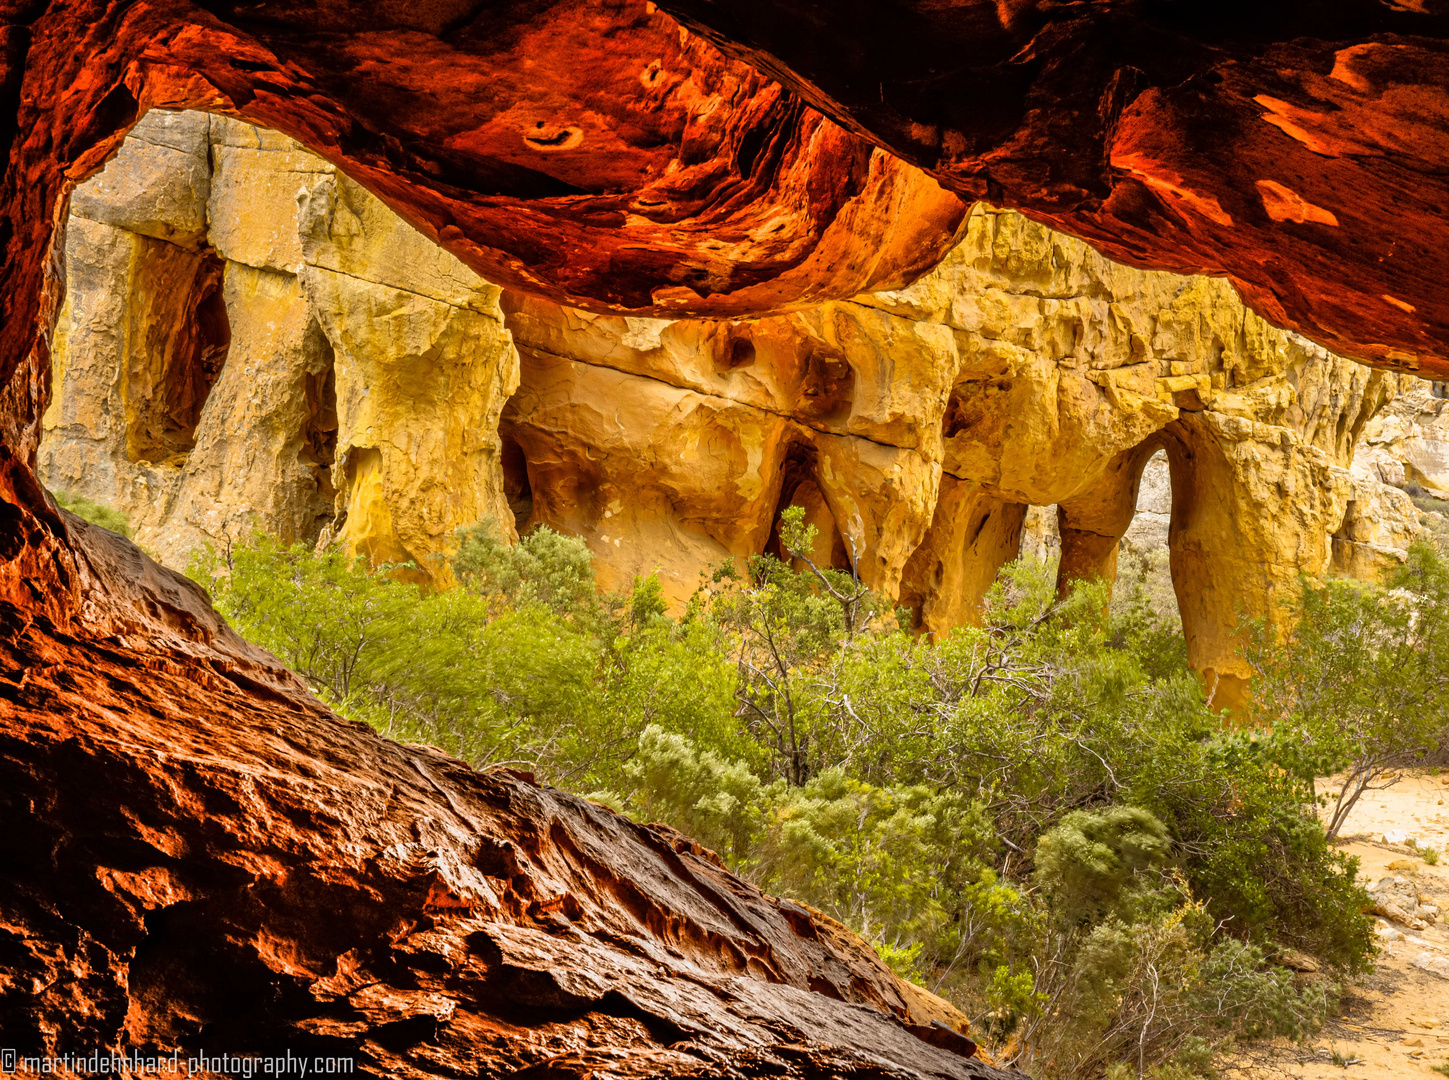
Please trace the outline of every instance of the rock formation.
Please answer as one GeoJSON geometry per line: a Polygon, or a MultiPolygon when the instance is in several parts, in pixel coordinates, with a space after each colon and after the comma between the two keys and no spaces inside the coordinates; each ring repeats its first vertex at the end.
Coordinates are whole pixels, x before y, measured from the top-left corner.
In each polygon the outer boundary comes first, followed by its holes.
{"type": "Polygon", "coordinates": [[[1347,355],[1408,371],[1445,372],[1449,303],[1434,283],[1444,277],[1444,247],[1432,238],[1444,216],[1449,157],[1449,9],[1440,0],[1406,3],[1352,0],[1282,6],[1062,5],[1031,0],[910,0],[898,5],[859,3],[845,19],[828,0],[664,0],[663,7],[725,50],[767,72],[842,123],[926,170],[952,192],[1025,211],[1041,222],[1088,240],[1112,258],[1135,266],[1225,274],[1258,313],[1347,355]]]}
{"type": "MultiPolygon", "coordinates": [[[[1445,13],[1439,0],[1391,5],[1365,0],[1294,6],[986,3],[857,4],[846,17],[815,2],[669,0],[731,52],[728,57],[647,3],[199,5],[182,0],[36,0],[0,4],[0,648],[0,729],[7,872],[0,881],[0,1029],[22,1049],[196,1044],[213,1021],[254,1042],[316,1020],[315,1039],[360,1049],[387,1072],[557,1075],[967,1075],[985,1067],[909,1039],[872,967],[806,944],[830,928],[767,902],[747,929],[748,891],[659,840],[516,778],[481,778],[332,719],[268,661],[236,641],[182,579],[56,509],[34,476],[63,279],[57,238],[72,187],[99,169],[146,110],[199,108],[264,125],[299,140],[492,283],[596,313],[671,319],[772,315],[904,285],[940,258],[977,195],[1089,238],[1134,265],[1232,275],[1261,314],[1376,365],[1449,375],[1444,279],[1445,13]],[[455,937],[465,920],[495,912],[497,929],[455,937]],[[584,944],[565,937],[557,916],[598,932],[584,944]],[[551,869],[517,873],[499,849],[551,869]]],[[[307,256],[278,270],[274,249],[236,261],[190,246],[195,217],[140,236],[95,269],[127,281],[138,262],[158,272],[117,354],[151,338],[161,359],[124,383],[135,413],[107,418],[151,465],[204,451],[195,414],[225,342],[229,355],[274,330],[311,374],[325,352],[309,325],[216,319],[230,297],[270,304],[306,277],[307,256]]],[[[1339,443],[1289,406],[1279,421],[1233,413],[1227,378],[1212,415],[1164,420],[1156,430],[1183,476],[1251,476],[1243,490],[1288,492],[1327,469],[1339,443]],[[1270,454],[1257,431],[1297,434],[1270,454]]],[[[1010,537],[992,492],[1016,473],[965,484],[936,536],[1010,537]]],[[[1174,530],[1214,559],[1206,526],[1237,498],[1174,482],[1174,530]]],[[[1172,408],[1191,412],[1202,386],[1155,359],[1148,379],[1092,386],[1153,400],[1161,378],[1172,408]]],[[[306,410],[296,467],[326,465],[326,380],[306,410]]],[[[1311,561],[1334,487],[1293,520],[1291,553],[1311,561]]],[[[883,485],[917,483],[897,440],[878,463],[883,485]]],[[[987,374],[951,414],[971,421],[992,383],[987,374]]],[[[785,459],[801,482],[824,473],[800,450],[785,459]]],[[[831,402],[844,373],[827,363],[816,396],[831,402]]],[[[880,543],[871,572],[891,574],[899,553],[880,543]]],[[[327,492],[291,505],[302,529],[327,492]]],[[[941,570],[969,591],[967,563],[941,570]]]]}
{"type": "Polygon", "coordinates": [[[80,491],[129,514],[139,542],[179,569],[202,543],[226,544],[259,527],[288,542],[317,539],[321,530],[382,562],[417,562],[421,574],[447,576],[428,557],[444,549],[455,530],[487,517],[511,521],[501,487],[497,425],[503,402],[517,386],[517,360],[498,307],[498,292],[328,165],[278,134],[207,114],[155,111],[138,124],[108,168],[78,190],[67,235],[69,285],[52,352],[57,389],[46,417],[39,472],[51,488],[80,491]]]}
{"type": "Polygon", "coordinates": [[[1406,545],[1414,518],[1396,504],[1393,536],[1347,471],[1365,424],[1393,395],[1397,378],[1347,361],[1250,313],[1225,281],[1131,270],[1020,216],[978,207],[943,263],[910,287],[747,322],[655,321],[589,315],[505,293],[507,319],[523,358],[522,390],[504,409],[504,435],[521,449],[531,501],[530,518],[587,537],[610,586],[627,585],[631,575],[658,568],[671,596],[687,596],[708,561],[763,549],[779,509],[793,500],[808,507],[838,565],[856,564],[870,586],[915,608],[924,627],[940,632],[971,619],[1000,566],[1015,555],[1029,506],[1058,506],[1062,589],[1080,577],[1114,577],[1119,543],[1133,521],[1143,465],[1161,449],[1172,465],[1172,573],[1194,664],[1232,702],[1245,673],[1234,632],[1241,613],[1275,619],[1303,573],[1320,577],[1334,567],[1371,576],[1406,545]]]}
{"type": "Polygon", "coordinates": [[[1060,589],[1081,578],[1114,578],[1120,542],[1134,521],[1143,466],[1161,450],[1171,464],[1173,578],[1193,660],[1211,684],[1242,678],[1235,628],[1241,613],[1273,619],[1303,573],[1378,576],[1416,531],[1414,514],[1347,470],[1365,424],[1393,395],[1398,378],[1344,360],[1249,313],[1224,281],[1131,270],[1016,214],[977,207],[942,265],[908,287],[753,320],[665,320],[592,314],[488,285],[330,167],[279,135],[202,114],[152,114],[130,137],[116,163],[79,189],[69,253],[74,272],[54,351],[59,380],[41,453],[41,475],[52,487],[78,490],[133,515],[139,540],[179,567],[202,540],[227,543],[241,527],[264,527],[286,539],[335,539],[378,562],[414,562],[438,582],[456,528],[491,519],[506,533],[543,523],[588,541],[604,588],[627,589],[636,575],[658,572],[670,601],[682,604],[714,563],[770,550],[779,510],[798,502],[819,530],[819,555],[915,610],[923,627],[940,633],[973,618],[999,567],[1016,555],[1029,507],[1056,507],[1060,589]],[[168,285],[179,244],[225,286],[221,316],[235,340],[209,399],[175,374],[171,338],[151,343],[133,327],[171,326],[197,352],[196,317],[158,319],[151,296],[183,297],[186,312],[216,309],[168,285]],[[150,462],[135,436],[169,394],[190,404],[195,446],[150,462]],[[94,267],[141,244],[117,274],[94,267]],[[174,158],[183,143],[192,156],[177,173],[174,158]]]}

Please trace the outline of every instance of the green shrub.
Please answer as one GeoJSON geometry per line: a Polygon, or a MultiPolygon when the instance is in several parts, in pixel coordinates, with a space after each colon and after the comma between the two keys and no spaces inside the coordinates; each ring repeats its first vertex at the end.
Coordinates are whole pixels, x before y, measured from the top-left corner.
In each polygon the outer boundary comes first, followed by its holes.
{"type": "Polygon", "coordinates": [[[697,839],[763,888],[822,910],[868,937],[896,970],[957,1002],[1012,1059],[1039,1077],[1096,1077],[1119,1065],[1167,1080],[1199,1074],[1226,1039],[1310,1033],[1327,1007],[1332,988],[1300,989],[1266,958],[1285,945],[1313,953],[1343,972],[1366,965],[1373,944],[1353,861],[1335,850],[1318,818],[1314,777],[1330,764],[1399,752],[1393,719],[1417,703],[1436,715],[1449,642],[1449,574],[1431,551],[1416,552],[1396,594],[1325,589],[1302,597],[1317,626],[1257,648],[1266,724],[1254,731],[1230,726],[1207,704],[1155,584],[1084,584],[1059,601],[1049,571],[1024,561],[1007,566],[988,595],[982,623],[935,640],[914,635],[849,572],[810,564],[813,537],[794,510],[781,523],[786,563],[766,555],[717,569],[677,617],[669,616],[657,578],[641,577],[627,595],[599,595],[583,542],[541,528],[510,547],[485,525],[462,533],[452,569],[460,587],[432,593],[383,568],[258,537],[226,554],[202,556],[192,567],[242,633],[278,654],[333,706],[398,738],[432,743],[477,765],[518,764],[641,819],[666,823],[697,839]],[[1415,687],[1388,686],[1410,671],[1415,687]]]}
{"type": "Polygon", "coordinates": [[[1215,932],[1215,923],[1204,904],[1193,898],[1182,875],[1170,870],[1166,828],[1150,814],[1134,807],[1111,807],[1091,812],[1073,812],[1041,839],[1036,852],[1035,875],[1050,918],[1033,954],[1051,959],[1040,968],[1034,991],[1044,1006],[1025,1019],[1021,1038],[1031,1049],[1021,1062],[1028,1071],[1040,1067],[1055,1076],[1148,1075],[1189,1077],[1206,1069],[1213,1046],[1233,1039],[1280,1035],[1302,1039],[1320,1027],[1333,1001],[1330,987],[1295,988],[1291,973],[1270,965],[1262,948],[1215,932]]]}
{"type": "Polygon", "coordinates": [[[1449,728],[1449,563],[1428,545],[1413,546],[1407,562],[1382,590],[1344,581],[1302,585],[1298,625],[1280,642],[1261,624],[1247,653],[1255,671],[1253,693],[1260,720],[1280,733],[1274,757],[1307,785],[1316,777],[1346,770],[1330,814],[1328,836],[1335,836],[1358,799],[1385,773],[1416,761],[1438,745],[1449,728]]]}
{"type": "Polygon", "coordinates": [[[1126,915],[1132,895],[1144,872],[1161,867],[1171,855],[1166,827],[1151,814],[1136,807],[1110,807],[1097,811],[1072,811],[1040,841],[1035,852],[1034,881],[1055,918],[1068,927],[1097,922],[1109,915],[1126,915]]]}
{"type": "Polygon", "coordinates": [[[436,745],[480,767],[505,764],[536,770],[556,783],[583,788],[612,786],[650,723],[669,731],[687,731],[708,747],[747,758],[750,742],[732,718],[734,670],[714,628],[701,622],[678,624],[658,618],[658,583],[641,579],[630,597],[599,597],[579,569],[589,567],[587,548],[578,540],[540,529],[512,548],[490,542],[485,531],[466,533],[456,571],[463,587],[436,592],[402,579],[391,566],[370,567],[337,551],[317,552],[305,545],[287,546],[260,534],[226,552],[204,551],[193,560],[189,572],[212,591],[218,608],[251,640],[275,653],[333,707],[396,738],[436,745]]]}
{"type": "Polygon", "coordinates": [[[88,522],[129,538],[133,535],[129,520],[125,514],[76,493],[65,491],[52,492],[57,503],[64,509],[88,522]]]}

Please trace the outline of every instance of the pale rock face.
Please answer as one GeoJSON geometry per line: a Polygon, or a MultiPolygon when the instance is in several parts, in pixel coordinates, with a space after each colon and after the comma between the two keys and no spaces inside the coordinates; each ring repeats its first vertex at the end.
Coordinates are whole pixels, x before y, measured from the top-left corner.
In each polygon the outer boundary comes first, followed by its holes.
{"type": "Polygon", "coordinates": [[[1423,534],[1419,510],[1404,491],[1360,474],[1355,470],[1350,473],[1352,488],[1341,528],[1332,536],[1332,559],[1334,574],[1366,581],[1382,581],[1406,560],[1408,547],[1423,534]]]}
{"type": "Polygon", "coordinates": [[[1386,409],[1367,424],[1363,433],[1363,444],[1356,460],[1356,471],[1388,484],[1399,486],[1415,483],[1437,493],[1449,493],[1449,384],[1404,377],[1401,393],[1386,409]]]}
{"type": "Polygon", "coordinates": [[[943,474],[939,498],[926,537],[911,557],[903,577],[900,599],[918,611],[921,628],[940,635],[977,617],[984,597],[1001,567],[1018,556],[1027,506],[1002,500],[980,483],[943,474]]]}
{"type": "Polygon", "coordinates": [[[1058,527],[1056,507],[1028,506],[1024,516],[1019,551],[1020,555],[1047,564],[1060,556],[1060,536],[1058,527]]]}
{"type": "Polygon", "coordinates": [[[176,483],[176,467],[144,461],[132,462],[126,454],[129,429],[123,393],[134,352],[140,351],[130,314],[132,292],[143,290],[149,259],[169,247],[140,234],[73,216],[66,235],[69,287],[51,344],[54,385],[69,387],[69,393],[55,393],[42,421],[43,436],[38,453],[39,475],[51,488],[80,491],[112,507],[163,507],[176,483]]]}
{"type": "MultiPolygon", "coordinates": [[[[856,569],[872,588],[915,609],[922,628],[942,633],[974,618],[999,566],[1025,550],[1060,555],[1058,589],[1084,578],[1114,579],[1122,542],[1144,553],[1166,546],[1193,662],[1229,704],[1245,676],[1235,632],[1239,612],[1277,619],[1303,573],[1378,576],[1417,533],[1404,497],[1348,470],[1362,438],[1384,456],[1410,441],[1409,419],[1372,419],[1395,394],[1397,379],[1342,359],[1249,313],[1225,281],[1131,270],[1018,215],[976,206],[944,262],[909,287],[752,320],[667,320],[596,316],[498,289],[476,276],[347,178],[281,136],[221,118],[149,113],[109,168],[78,191],[71,228],[71,297],[58,329],[56,399],[48,416],[43,476],[130,512],[142,538],[170,558],[254,523],[291,538],[319,537],[383,562],[413,561],[436,584],[449,580],[440,562],[458,528],[491,519],[503,535],[542,523],[586,539],[604,589],[628,589],[636,576],[657,572],[669,602],[681,605],[713,564],[778,549],[777,515],[793,501],[818,529],[814,559],[856,569]],[[202,316],[223,300],[229,327],[225,365],[212,372],[220,337],[202,316]]],[[[1416,476],[1436,469],[1419,423],[1416,476]]],[[[1411,387],[1416,419],[1439,409],[1411,387]]]]}
{"type": "Polygon", "coordinates": [[[196,250],[207,244],[207,207],[212,181],[208,152],[211,127],[220,121],[205,113],[154,111],[142,118],[101,173],[76,188],[71,199],[71,213],[75,218],[112,225],[127,231],[196,250]]]}
{"type": "MultiPolygon", "coordinates": [[[[836,562],[853,546],[868,584],[917,608],[923,626],[939,631],[972,619],[998,567],[1022,547],[1061,553],[1060,588],[1081,577],[1113,577],[1123,536],[1145,552],[1167,544],[1194,662],[1233,698],[1244,674],[1234,633],[1240,611],[1276,617],[1302,574],[1322,575],[1334,567],[1332,535],[1342,530],[1352,487],[1346,468],[1367,421],[1393,395],[1395,379],[1340,358],[1251,314],[1224,281],[1140,272],[1111,263],[1086,246],[1018,216],[977,207],[960,242],[939,267],[906,289],[747,322],[603,319],[509,294],[503,301],[509,324],[526,357],[523,393],[505,410],[505,426],[522,448],[532,494],[531,519],[584,535],[615,584],[647,568],[623,523],[666,520],[673,555],[660,566],[672,598],[688,590],[704,561],[758,546],[806,471],[812,518],[824,535],[838,536],[836,562]],[[711,395],[785,423],[778,438],[804,450],[733,456],[728,479],[689,464],[716,415],[660,398],[660,385],[711,395]],[[567,362],[616,372],[610,402],[620,433],[600,434],[598,391],[576,378],[569,394],[552,380],[545,421],[529,388],[533,371],[567,362]],[[586,519],[576,494],[582,476],[611,495],[612,525],[586,519]],[[689,435],[637,417],[648,401],[690,418],[689,435]],[[535,461],[530,428],[547,429],[546,462],[535,461]],[[897,459],[892,471],[863,466],[887,455],[897,459]],[[853,467],[836,464],[848,446],[853,467]],[[674,476],[661,494],[655,476],[674,476]]],[[[715,437],[732,439],[733,419],[715,437]]]]}
{"type": "Polygon", "coordinates": [[[504,411],[503,432],[527,462],[527,475],[517,479],[532,499],[529,521],[585,538],[595,555],[600,588],[626,590],[635,576],[658,572],[668,600],[681,603],[698,586],[700,571],[727,558],[745,557],[762,549],[768,540],[776,494],[763,482],[788,452],[789,422],[781,416],[709,394],[520,346],[523,381],[504,411]]]}
{"type": "Polygon", "coordinates": [[[335,435],[335,419],[309,413],[308,385],[322,382],[328,376],[332,352],[306,307],[295,277],[233,262],[226,265],[226,304],[231,330],[230,349],[198,422],[196,446],[173,465],[177,478],[163,515],[149,517],[137,533],[138,541],[153,548],[165,560],[183,567],[191,551],[261,527],[287,542],[310,539],[332,514],[321,463],[305,453],[305,443],[335,435]]]}
{"type": "Polygon", "coordinates": [[[308,304],[335,349],[338,444],[333,480],[346,515],[331,533],[349,549],[382,562],[414,561],[427,579],[446,584],[450,575],[439,557],[452,548],[457,530],[489,519],[513,537],[512,520],[503,490],[498,423],[504,402],[518,386],[518,359],[498,307],[499,291],[397,218],[377,200],[347,178],[334,174],[318,178],[300,194],[301,286],[308,304]]]}
{"type": "Polygon", "coordinates": [[[207,240],[223,259],[258,268],[297,275],[304,263],[298,225],[298,200],[309,186],[336,172],[331,165],[304,150],[284,135],[227,118],[213,117],[211,130],[214,171],[209,189],[207,240]]]}
{"type": "Polygon", "coordinates": [[[192,551],[260,527],[289,542],[327,537],[379,562],[415,562],[422,578],[445,582],[448,573],[437,558],[451,549],[457,529],[491,517],[511,536],[512,517],[504,497],[497,426],[502,404],[517,386],[517,358],[498,307],[498,292],[331,167],[278,134],[225,118],[151,111],[137,125],[112,163],[76,191],[66,244],[70,291],[57,328],[53,398],[40,457],[41,475],[51,487],[85,494],[128,514],[140,542],[172,566],[184,567],[192,551]]]}
{"type": "Polygon", "coordinates": [[[840,544],[826,546],[827,561],[850,566],[851,553],[864,581],[894,597],[905,565],[931,521],[939,484],[941,418],[953,367],[953,340],[946,327],[913,324],[855,304],[827,304],[804,312],[747,322],[667,321],[599,317],[509,293],[502,303],[523,360],[522,388],[504,411],[504,433],[522,449],[532,506],[528,520],[585,537],[595,555],[602,586],[627,588],[635,574],[657,571],[667,598],[678,604],[691,595],[707,565],[757,553],[769,543],[778,513],[806,482],[821,538],[839,537],[840,544]]]}
{"type": "Polygon", "coordinates": [[[1186,417],[1167,434],[1166,446],[1172,471],[1173,507],[1169,537],[1174,585],[1192,663],[1215,693],[1218,705],[1240,704],[1248,673],[1235,630],[1240,615],[1281,623],[1284,611],[1298,596],[1300,574],[1321,578],[1331,568],[1330,536],[1342,520],[1352,486],[1348,472],[1317,447],[1304,446],[1292,430],[1233,416],[1205,412],[1186,417]]]}

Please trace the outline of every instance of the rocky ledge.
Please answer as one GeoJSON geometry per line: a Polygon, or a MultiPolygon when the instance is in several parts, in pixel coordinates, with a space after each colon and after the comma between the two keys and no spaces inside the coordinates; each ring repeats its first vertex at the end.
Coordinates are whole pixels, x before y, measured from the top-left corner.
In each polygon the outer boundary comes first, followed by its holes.
{"type": "Polygon", "coordinates": [[[977,1057],[958,1011],[895,977],[857,937],[822,916],[765,895],[725,871],[716,856],[668,828],[637,825],[604,808],[505,771],[481,774],[429,747],[400,745],[327,712],[269,658],[248,647],[210,612],[201,593],[109,534],[66,516],[59,525],[74,546],[76,583],[112,613],[105,627],[0,605],[0,863],[0,1030],[20,1053],[194,1050],[347,1054],[368,1074],[421,1077],[1006,1077],[977,1057]],[[138,633],[140,619],[172,626],[163,641],[138,633]]]}

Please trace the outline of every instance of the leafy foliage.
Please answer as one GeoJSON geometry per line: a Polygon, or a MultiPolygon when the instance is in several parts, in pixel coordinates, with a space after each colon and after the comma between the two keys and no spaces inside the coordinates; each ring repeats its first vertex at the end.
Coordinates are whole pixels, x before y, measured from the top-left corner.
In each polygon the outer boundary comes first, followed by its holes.
{"type": "Polygon", "coordinates": [[[1260,626],[1249,654],[1257,674],[1255,690],[1260,717],[1282,736],[1274,755],[1306,784],[1316,776],[1345,772],[1345,778],[1335,795],[1327,832],[1334,837],[1358,799],[1386,774],[1434,750],[1449,727],[1449,566],[1432,548],[1418,544],[1384,591],[1340,580],[1302,586],[1301,619],[1283,642],[1273,641],[1266,627],[1260,626]]]}
{"type": "Polygon", "coordinates": [[[851,573],[812,563],[813,535],[794,507],[781,519],[782,561],[766,555],[713,571],[676,618],[670,616],[657,578],[637,579],[629,595],[598,595],[584,544],[542,528],[508,546],[485,524],[460,534],[453,591],[425,592],[392,571],[262,539],[193,567],[243,633],[280,655],[334,706],[397,737],[434,743],[480,766],[519,764],[643,820],[662,821],[696,838],[764,888],[812,906],[866,935],[898,971],[960,1004],[1008,1059],[1044,1077],[1099,1076],[1120,1065],[1167,1079],[1200,1074],[1223,1040],[1267,1034],[1307,1035],[1329,1007],[1332,984],[1301,987],[1270,959],[1284,946],[1309,951],[1344,972],[1366,965],[1373,949],[1354,861],[1337,852],[1319,819],[1315,775],[1358,761],[1377,769],[1444,730],[1449,571],[1432,551],[1418,551],[1392,590],[1305,587],[1303,624],[1283,643],[1256,637],[1258,727],[1229,724],[1205,702],[1153,565],[1116,589],[1089,583],[1059,601],[1049,572],[1027,562],[1008,566],[988,596],[982,622],[937,640],[916,636],[851,573]]]}
{"type": "Polygon", "coordinates": [[[122,513],[79,494],[67,491],[56,491],[53,495],[57,503],[64,509],[88,522],[130,538],[133,534],[128,517],[122,513]]]}

